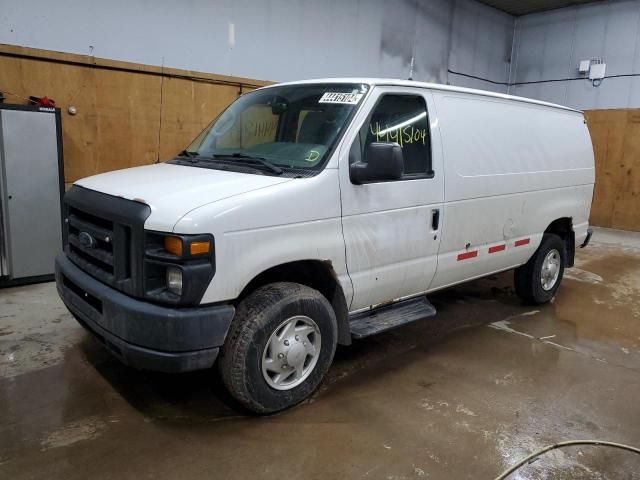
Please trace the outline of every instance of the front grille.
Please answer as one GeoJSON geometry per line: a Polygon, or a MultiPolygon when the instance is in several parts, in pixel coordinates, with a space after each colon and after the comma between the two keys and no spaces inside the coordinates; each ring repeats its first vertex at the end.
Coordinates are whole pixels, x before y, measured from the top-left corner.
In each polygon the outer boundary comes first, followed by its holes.
{"type": "Polygon", "coordinates": [[[146,205],[82,188],[74,185],[65,196],[65,210],[66,236],[65,249],[68,256],[77,266],[95,278],[127,294],[139,297],[143,296],[143,274],[144,222],[150,213],[150,208],[146,205]]]}
{"type": "Polygon", "coordinates": [[[86,268],[95,270],[94,273],[108,283],[112,283],[115,278],[115,274],[113,249],[114,233],[113,222],[82,211],[73,207],[69,207],[67,216],[69,253],[75,257],[76,263],[86,263],[86,268]],[[94,240],[94,244],[90,247],[83,245],[80,238],[80,234],[89,234],[94,240]]]}

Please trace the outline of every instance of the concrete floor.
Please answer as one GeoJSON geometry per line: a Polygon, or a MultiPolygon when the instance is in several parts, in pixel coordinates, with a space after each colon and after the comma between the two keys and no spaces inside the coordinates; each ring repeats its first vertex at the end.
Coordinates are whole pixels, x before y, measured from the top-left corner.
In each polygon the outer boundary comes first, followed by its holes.
{"type": "MultiPolygon", "coordinates": [[[[311,400],[292,410],[267,418],[247,417],[232,406],[212,371],[176,376],[133,371],[117,362],[75,323],[57,298],[53,283],[0,291],[0,479],[162,478],[198,479],[207,478],[325,479],[342,478],[389,479],[491,479],[520,458],[546,444],[573,439],[601,439],[640,446],[640,236],[611,231],[598,231],[590,248],[578,252],[576,268],[568,271],[554,303],[536,309],[521,305],[512,292],[510,273],[467,284],[430,297],[440,313],[434,318],[340,349],[327,381],[311,400]]],[[[548,454],[511,477],[523,479],[640,479],[640,456],[600,447],[574,447],[548,454]]]]}

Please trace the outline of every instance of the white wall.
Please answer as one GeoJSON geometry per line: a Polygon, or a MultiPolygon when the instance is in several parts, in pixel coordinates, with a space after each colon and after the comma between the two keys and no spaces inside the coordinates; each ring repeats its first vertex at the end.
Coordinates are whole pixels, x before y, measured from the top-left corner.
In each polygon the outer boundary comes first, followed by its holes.
{"type": "Polygon", "coordinates": [[[0,43],[82,54],[92,54],[98,57],[276,81],[318,77],[345,76],[378,76],[408,78],[411,57],[415,54],[414,79],[479,87],[501,89],[487,83],[447,75],[449,61],[457,69],[506,82],[513,17],[470,0],[396,0],[392,2],[381,0],[114,0],[106,1],[76,0],[3,0],[0,12],[0,43]],[[236,34],[230,35],[230,23],[236,34]]]}
{"type": "Polygon", "coordinates": [[[516,51],[512,83],[537,82],[544,80],[579,77],[577,67],[580,60],[601,57],[607,65],[606,75],[639,74],[635,77],[605,79],[600,87],[595,87],[587,80],[570,81],[511,86],[510,91],[514,94],[558,103],[581,109],[630,108],[640,107],[640,0],[623,0],[602,2],[519,17],[516,23],[516,51]]]}

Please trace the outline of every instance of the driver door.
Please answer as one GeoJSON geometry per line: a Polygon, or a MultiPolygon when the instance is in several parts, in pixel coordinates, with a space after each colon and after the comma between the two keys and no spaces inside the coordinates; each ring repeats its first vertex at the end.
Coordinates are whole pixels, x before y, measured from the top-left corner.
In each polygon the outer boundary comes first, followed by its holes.
{"type": "Polygon", "coordinates": [[[375,87],[352,124],[341,149],[339,162],[343,229],[346,253],[347,268],[354,290],[350,311],[356,311],[419,294],[427,290],[436,272],[444,188],[440,140],[431,93],[426,89],[391,87],[375,87]],[[357,185],[350,180],[349,167],[355,161],[366,162],[367,146],[373,142],[394,142],[400,144],[403,153],[404,175],[397,180],[379,181],[357,185]]]}

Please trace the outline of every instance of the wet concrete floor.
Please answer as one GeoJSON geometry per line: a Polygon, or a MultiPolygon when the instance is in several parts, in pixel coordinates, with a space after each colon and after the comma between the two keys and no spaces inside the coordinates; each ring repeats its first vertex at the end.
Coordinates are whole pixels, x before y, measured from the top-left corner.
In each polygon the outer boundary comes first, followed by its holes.
{"type": "MultiPolygon", "coordinates": [[[[640,236],[622,237],[611,231],[601,233],[604,240],[578,252],[576,268],[568,271],[554,303],[534,308],[522,305],[513,294],[510,272],[431,295],[438,316],[340,349],[326,381],[312,399],[287,412],[264,418],[247,416],[230,402],[212,371],[175,376],[135,371],[120,364],[76,324],[59,301],[52,283],[0,290],[0,479],[141,479],[263,478],[268,479],[492,479],[523,456],[547,444],[574,439],[600,439],[640,446],[640,236]]],[[[640,456],[601,447],[574,447],[551,452],[513,475],[513,479],[640,479],[640,456]]]]}

